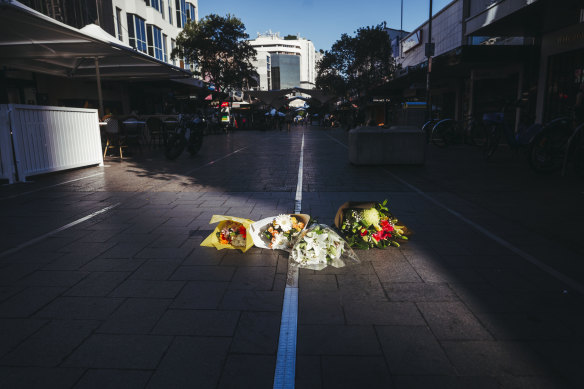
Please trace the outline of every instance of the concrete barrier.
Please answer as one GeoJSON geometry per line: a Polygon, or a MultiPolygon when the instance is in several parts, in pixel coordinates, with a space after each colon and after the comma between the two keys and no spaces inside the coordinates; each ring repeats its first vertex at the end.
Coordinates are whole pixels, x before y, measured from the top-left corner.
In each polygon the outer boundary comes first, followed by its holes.
{"type": "Polygon", "coordinates": [[[349,132],[349,159],[352,164],[359,165],[385,165],[389,164],[404,165],[420,165],[425,163],[426,140],[424,134],[418,127],[406,126],[396,126],[386,129],[375,127],[360,127],[349,132]]]}

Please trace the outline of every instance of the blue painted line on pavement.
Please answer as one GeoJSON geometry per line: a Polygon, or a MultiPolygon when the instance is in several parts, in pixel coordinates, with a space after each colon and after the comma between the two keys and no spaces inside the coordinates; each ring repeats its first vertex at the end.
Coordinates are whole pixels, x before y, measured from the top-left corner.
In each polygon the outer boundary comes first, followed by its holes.
{"type": "MultiPolygon", "coordinates": [[[[273,389],[293,389],[295,386],[295,371],[296,355],[297,333],[298,309],[298,280],[299,268],[289,261],[287,278],[283,304],[275,373],[273,389]]],[[[301,213],[304,144],[304,132],[302,137],[297,187],[296,192],[294,213],[301,213]]]]}

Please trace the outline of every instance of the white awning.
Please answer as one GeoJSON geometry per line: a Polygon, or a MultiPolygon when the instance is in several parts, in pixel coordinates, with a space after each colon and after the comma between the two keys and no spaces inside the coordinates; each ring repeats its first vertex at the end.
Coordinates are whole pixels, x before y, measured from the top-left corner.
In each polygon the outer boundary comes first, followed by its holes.
{"type": "Polygon", "coordinates": [[[190,72],[159,60],[137,51],[113,37],[96,25],[89,25],[80,30],[57,21],[13,0],[0,0],[0,66],[6,69],[26,70],[41,73],[74,78],[96,78],[97,64],[102,79],[171,78],[191,76],[190,72]]]}

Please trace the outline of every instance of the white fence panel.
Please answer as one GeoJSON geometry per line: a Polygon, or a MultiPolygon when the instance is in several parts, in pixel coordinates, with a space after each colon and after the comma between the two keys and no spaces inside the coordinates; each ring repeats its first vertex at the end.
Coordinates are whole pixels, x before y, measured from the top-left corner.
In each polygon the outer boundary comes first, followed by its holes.
{"type": "Polygon", "coordinates": [[[101,146],[101,140],[97,110],[91,109],[21,105],[9,105],[10,118],[14,148],[16,170],[20,181],[24,181],[26,177],[33,175],[98,164],[103,165],[101,146]]]}
{"type": "Polygon", "coordinates": [[[12,146],[10,130],[10,122],[8,112],[8,105],[0,105],[0,179],[8,179],[9,183],[13,183],[15,178],[14,158],[12,151],[12,146]]]}

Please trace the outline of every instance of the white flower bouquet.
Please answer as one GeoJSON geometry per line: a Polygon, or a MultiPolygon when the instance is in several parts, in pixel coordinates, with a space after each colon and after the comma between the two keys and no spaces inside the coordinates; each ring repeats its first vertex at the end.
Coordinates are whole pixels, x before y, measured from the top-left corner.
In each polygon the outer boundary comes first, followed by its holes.
{"type": "Polygon", "coordinates": [[[301,234],[292,248],[291,255],[292,260],[297,263],[300,267],[316,270],[320,270],[329,265],[337,268],[345,266],[349,264],[358,264],[360,261],[352,249],[348,246],[347,242],[328,226],[321,224],[314,224],[301,234]]]}
{"type": "Polygon", "coordinates": [[[275,217],[266,218],[252,224],[250,230],[254,244],[259,248],[290,250],[296,239],[309,222],[311,216],[304,214],[282,214],[275,217]]]}

